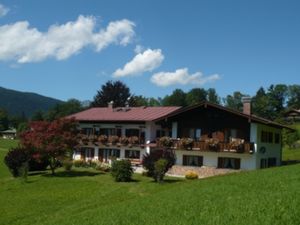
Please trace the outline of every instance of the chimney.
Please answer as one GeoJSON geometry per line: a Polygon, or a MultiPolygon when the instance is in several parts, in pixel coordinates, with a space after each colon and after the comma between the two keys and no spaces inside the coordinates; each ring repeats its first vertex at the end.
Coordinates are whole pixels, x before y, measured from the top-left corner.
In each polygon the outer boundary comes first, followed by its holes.
{"type": "Polygon", "coordinates": [[[112,101],[108,103],[108,109],[112,109],[110,110],[113,111],[113,106],[114,102],[112,101]]]}
{"type": "Polygon", "coordinates": [[[243,113],[249,115],[251,115],[251,97],[247,96],[243,97],[242,96],[243,109],[243,113]]]}

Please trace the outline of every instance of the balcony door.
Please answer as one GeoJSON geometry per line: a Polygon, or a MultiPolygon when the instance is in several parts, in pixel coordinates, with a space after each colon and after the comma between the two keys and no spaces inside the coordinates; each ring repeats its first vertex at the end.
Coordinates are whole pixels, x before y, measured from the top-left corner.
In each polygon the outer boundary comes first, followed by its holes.
{"type": "Polygon", "coordinates": [[[241,159],[239,158],[220,157],[218,157],[218,168],[236,169],[240,169],[240,167],[241,159]]]}
{"type": "Polygon", "coordinates": [[[99,149],[99,160],[103,162],[109,162],[107,161],[113,159],[117,158],[120,158],[120,149],[99,149]]]}

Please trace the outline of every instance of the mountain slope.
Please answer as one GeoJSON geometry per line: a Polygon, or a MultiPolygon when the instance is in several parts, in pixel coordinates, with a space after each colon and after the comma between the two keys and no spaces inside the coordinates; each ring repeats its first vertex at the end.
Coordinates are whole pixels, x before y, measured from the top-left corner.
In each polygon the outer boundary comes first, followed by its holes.
{"type": "Polygon", "coordinates": [[[19,115],[25,114],[26,117],[30,117],[35,112],[40,110],[45,111],[46,111],[54,106],[59,103],[62,103],[62,101],[57,99],[52,98],[43,96],[35,93],[23,92],[8,89],[1,87],[0,88],[0,108],[4,108],[9,114],[14,115],[19,115]]]}

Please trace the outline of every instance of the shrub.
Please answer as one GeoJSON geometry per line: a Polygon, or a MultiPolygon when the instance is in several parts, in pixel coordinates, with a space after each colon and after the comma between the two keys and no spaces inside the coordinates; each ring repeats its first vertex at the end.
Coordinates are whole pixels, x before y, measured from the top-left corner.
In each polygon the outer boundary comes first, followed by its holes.
{"type": "Polygon", "coordinates": [[[46,170],[50,163],[48,158],[37,153],[38,154],[33,154],[30,159],[28,163],[29,171],[42,171],[46,170]]]}
{"type": "Polygon", "coordinates": [[[120,182],[127,182],[131,181],[132,173],[133,175],[133,170],[131,166],[131,164],[129,160],[116,160],[112,162],[111,173],[115,180],[115,181],[120,182]]]}
{"type": "Polygon", "coordinates": [[[81,160],[75,160],[73,161],[73,165],[76,167],[85,167],[86,166],[86,162],[84,160],[80,159],[81,160]]]}
{"type": "Polygon", "coordinates": [[[12,174],[15,177],[19,177],[21,176],[26,178],[28,169],[28,162],[30,158],[29,153],[23,148],[18,147],[10,150],[9,151],[6,156],[5,155],[4,161],[9,170],[12,174]]]}
{"type": "Polygon", "coordinates": [[[188,179],[198,179],[198,174],[196,172],[192,171],[188,171],[185,175],[185,178],[188,179]]]}
{"type": "Polygon", "coordinates": [[[98,161],[96,164],[95,169],[101,171],[105,172],[109,172],[109,171],[111,168],[110,164],[101,162],[98,161]]]}
{"type": "Polygon", "coordinates": [[[155,181],[160,183],[162,182],[166,172],[167,172],[168,168],[167,170],[168,161],[166,159],[160,158],[162,159],[157,160],[154,165],[154,167],[155,181]]]}
{"type": "Polygon", "coordinates": [[[73,165],[73,161],[69,159],[65,159],[63,162],[63,166],[66,171],[70,171],[71,170],[73,165]]]}
{"type": "Polygon", "coordinates": [[[86,163],[85,167],[90,167],[95,168],[97,165],[97,161],[95,160],[90,160],[86,163]]]}
{"type": "Polygon", "coordinates": [[[299,134],[296,132],[292,132],[286,129],[283,129],[282,136],[282,140],[283,144],[288,146],[290,149],[295,147],[295,144],[296,142],[299,138],[299,134]]]}
{"type": "Polygon", "coordinates": [[[147,153],[143,155],[143,159],[142,163],[143,167],[147,170],[148,176],[150,176],[156,179],[155,170],[155,162],[159,160],[160,159],[165,159],[167,162],[165,169],[165,173],[175,164],[176,160],[176,158],[174,153],[172,150],[168,150],[166,149],[164,150],[157,150],[153,151],[149,154],[147,153]]]}

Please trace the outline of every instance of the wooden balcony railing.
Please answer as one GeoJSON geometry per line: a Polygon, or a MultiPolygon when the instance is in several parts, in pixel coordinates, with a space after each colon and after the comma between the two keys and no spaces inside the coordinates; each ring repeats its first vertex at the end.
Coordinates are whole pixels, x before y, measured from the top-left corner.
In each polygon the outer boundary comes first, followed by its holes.
{"type": "Polygon", "coordinates": [[[191,150],[195,151],[212,152],[221,152],[240,153],[247,153],[252,154],[254,151],[254,143],[248,142],[239,143],[233,142],[223,142],[213,141],[215,142],[207,141],[198,141],[190,139],[188,141],[184,138],[185,139],[170,139],[170,142],[163,142],[158,139],[156,142],[156,147],[161,148],[169,147],[170,148],[177,150],[191,150]]]}
{"type": "Polygon", "coordinates": [[[140,146],[140,147],[144,146],[145,142],[145,140],[136,136],[126,137],[120,137],[112,135],[111,136],[101,135],[85,135],[81,134],[79,135],[78,136],[78,141],[80,145],[87,146],[114,146],[118,147],[125,146],[131,147],[136,146],[134,147],[140,146]]]}

